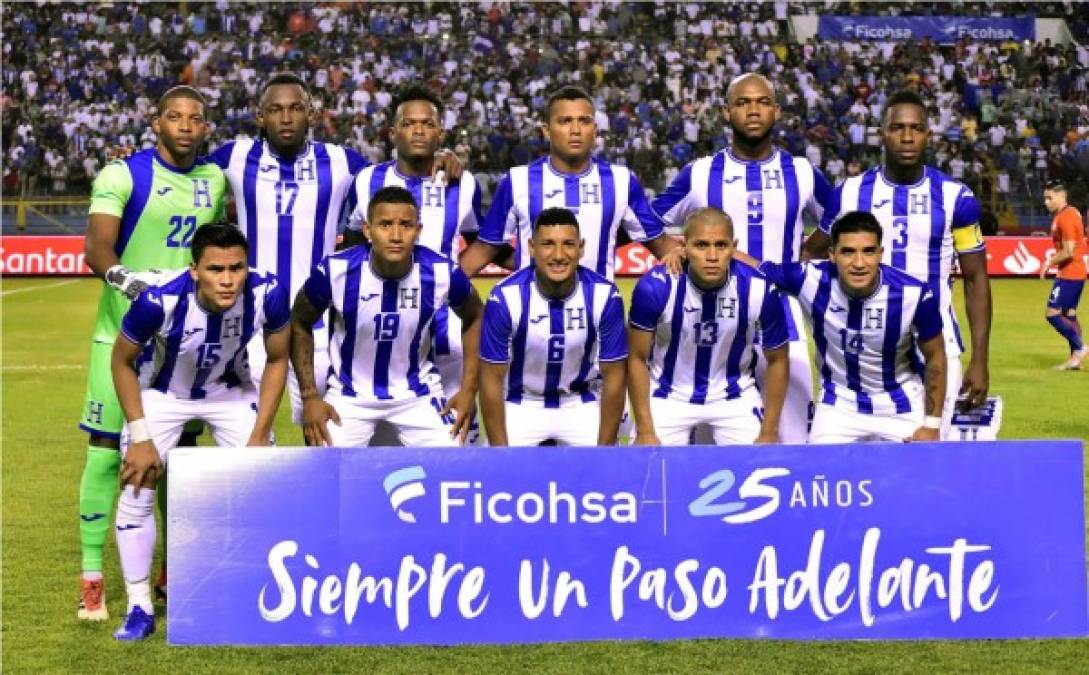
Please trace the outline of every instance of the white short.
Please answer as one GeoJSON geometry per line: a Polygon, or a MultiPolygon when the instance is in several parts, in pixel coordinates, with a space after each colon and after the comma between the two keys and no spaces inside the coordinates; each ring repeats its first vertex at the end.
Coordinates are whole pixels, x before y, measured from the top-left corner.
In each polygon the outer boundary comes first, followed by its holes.
{"type": "MultiPolygon", "coordinates": [[[[184,427],[191,420],[201,420],[209,426],[217,445],[223,447],[244,447],[249,439],[257,417],[257,392],[253,388],[229,389],[222,395],[211,398],[193,400],[177,398],[174,394],[151,389],[142,391],[141,396],[144,414],[154,444],[164,464],[168,462],[169,451],[176,447],[184,427]]],[[[129,444],[129,432],[127,424],[122,434],[121,445],[123,455],[127,451],[129,444]]]]}
{"type": "MultiPolygon", "coordinates": [[[[796,297],[790,296],[786,299],[790,308],[790,315],[797,330],[798,339],[790,341],[788,346],[790,367],[788,386],[780,419],[779,435],[782,443],[805,444],[808,435],[813,389],[813,382],[806,321],[796,297]]],[[[757,348],[757,358],[756,377],[761,391],[764,391],[764,381],[766,366],[766,361],[761,350],[757,348]]]]}
{"type": "Polygon", "coordinates": [[[441,396],[416,398],[379,404],[363,405],[349,397],[341,396],[337,391],[329,391],[324,398],[337,412],[341,420],[340,426],[330,421],[327,426],[334,445],[340,447],[363,447],[368,445],[379,422],[386,422],[394,430],[401,445],[409,447],[452,447],[457,445],[457,441],[451,437],[453,415],[443,418],[439,413],[441,396]]]}
{"type": "Polygon", "coordinates": [[[600,404],[596,401],[592,401],[559,408],[547,408],[509,403],[505,403],[505,417],[508,445],[512,447],[536,446],[551,439],[561,446],[596,446],[600,427],[600,404]]]}
{"type": "Polygon", "coordinates": [[[808,443],[817,444],[825,444],[879,441],[903,441],[911,436],[923,423],[923,413],[920,406],[916,406],[916,411],[902,414],[878,415],[865,414],[822,403],[817,404],[808,443]]]}
{"type": "Polygon", "coordinates": [[[749,390],[738,399],[717,401],[701,405],[654,397],[649,398],[655,432],[663,446],[688,446],[691,432],[699,425],[706,424],[716,445],[751,445],[759,434],[763,409],[759,394],[754,390],[749,390]]]}
{"type": "MultiPolygon", "coordinates": [[[[448,397],[460,392],[463,366],[462,321],[451,309],[448,313],[448,334],[449,354],[434,354],[434,364],[440,375],[443,390],[448,397]]],[[[486,438],[480,429],[479,410],[470,422],[470,429],[467,439],[466,445],[482,447],[487,445],[486,438]]]]}
{"type": "MultiPolygon", "coordinates": [[[[329,334],[324,322],[320,327],[314,328],[314,375],[319,395],[324,396],[327,389],[328,375],[331,363],[329,352],[329,334]]],[[[260,391],[260,384],[267,359],[264,342],[259,336],[250,342],[247,348],[251,377],[257,390],[260,391]]],[[[287,385],[292,412],[293,423],[300,426],[302,418],[302,402],[298,382],[293,369],[289,366],[287,385]]]]}

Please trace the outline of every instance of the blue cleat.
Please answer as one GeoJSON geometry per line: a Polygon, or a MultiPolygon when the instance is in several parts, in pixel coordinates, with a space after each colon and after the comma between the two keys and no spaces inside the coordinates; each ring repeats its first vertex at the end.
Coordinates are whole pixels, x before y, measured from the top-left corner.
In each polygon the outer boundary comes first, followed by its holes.
{"type": "Polygon", "coordinates": [[[133,608],[126,617],[123,626],[114,633],[115,640],[124,641],[136,641],[145,639],[153,633],[155,629],[155,621],[153,615],[149,615],[140,607],[138,606],[133,608]]]}

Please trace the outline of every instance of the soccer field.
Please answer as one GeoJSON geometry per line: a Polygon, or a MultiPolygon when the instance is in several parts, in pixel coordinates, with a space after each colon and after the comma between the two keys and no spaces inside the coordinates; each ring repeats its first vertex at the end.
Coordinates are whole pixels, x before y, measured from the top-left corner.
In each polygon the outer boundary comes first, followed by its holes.
{"type": "MultiPolygon", "coordinates": [[[[169,648],[163,627],[144,644],[120,644],[111,639],[126,607],[112,537],[107,549],[107,585],[111,619],[103,625],[75,620],[80,557],[76,500],[87,437],[76,428],[84,391],[90,332],[100,286],[98,280],[5,279],[2,287],[3,391],[2,656],[4,669],[11,672],[331,672],[364,671],[428,672],[531,671],[687,672],[698,671],[928,671],[1085,672],[1089,667],[1089,640],[1040,641],[892,642],[814,643],[716,640],[448,648],[169,648]]],[[[1065,345],[1043,319],[1044,304],[1051,282],[1032,280],[993,280],[995,313],[991,344],[991,390],[1005,396],[1004,438],[1089,438],[1089,372],[1058,372],[1051,369],[1068,355],[1065,345]]],[[[276,432],[286,445],[300,440],[291,425],[283,405],[276,432]]],[[[626,297],[634,284],[624,280],[621,285],[626,297]]],[[[493,282],[477,282],[482,292],[493,282]]]]}

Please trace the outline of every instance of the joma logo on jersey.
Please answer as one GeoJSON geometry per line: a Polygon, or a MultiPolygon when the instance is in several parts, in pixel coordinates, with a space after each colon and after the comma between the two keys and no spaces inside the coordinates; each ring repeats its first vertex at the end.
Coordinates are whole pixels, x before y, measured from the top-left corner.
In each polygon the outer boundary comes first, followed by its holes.
{"type": "Polygon", "coordinates": [[[401,309],[418,309],[419,307],[420,288],[400,288],[399,307],[401,309]]]}
{"type": "Polygon", "coordinates": [[[884,308],[866,308],[865,313],[864,328],[869,329],[883,329],[883,318],[884,308]]]}
{"type": "Polygon", "coordinates": [[[193,206],[196,208],[213,208],[210,186],[208,179],[192,179],[193,189],[193,206]]]}

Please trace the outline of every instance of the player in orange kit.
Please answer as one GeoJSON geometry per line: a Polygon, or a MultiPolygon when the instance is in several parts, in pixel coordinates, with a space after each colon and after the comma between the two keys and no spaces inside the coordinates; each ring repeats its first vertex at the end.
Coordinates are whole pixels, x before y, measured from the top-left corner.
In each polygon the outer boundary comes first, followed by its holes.
{"type": "Polygon", "coordinates": [[[1085,235],[1081,216],[1078,210],[1067,203],[1067,188],[1060,180],[1047,183],[1044,192],[1044,202],[1047,209],[1053,216],[1051,231],[1055,250],[1041,270],[1040,277],[1044,278],[1050,266],[1056,267],[1056,278],[1047,302],[1046,319],[1069,342],[1071,353],[1070,358],[1057,368],[1061,370],[1080,370],[1082,362],[1089,354],[1089,349],[1083,341],[1081,327],[1076,315],[1076,310],[1087,276],[1085,235]]]}

